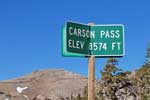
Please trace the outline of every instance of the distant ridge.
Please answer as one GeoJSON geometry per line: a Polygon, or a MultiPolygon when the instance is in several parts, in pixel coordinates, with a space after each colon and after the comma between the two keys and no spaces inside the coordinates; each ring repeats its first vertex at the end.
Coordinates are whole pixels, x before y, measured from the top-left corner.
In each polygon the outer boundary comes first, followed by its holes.
{"type": "MultiPolygon", "coordinates": [[[[35,98],[48,98],[52,100],[60,100],[58,99],[63,98],[70,97],[71,95],[75,96],[79,94],[79,93],[82,94],[83,89],[87,84],[87,78],[82,76],[79,74],[68,71],[61,69],[48,69],[50,70],[45,70],[35,71],[30,74],[17,78],[10,80],[0,81],[0,100],[7,99],[7,98],[11,100],[36,100],[35,98]],[[24,87],[29,87],[21,93],[21,94],[17,92],[17,88],[21,89],[24,87]]],[[[41,99],[43,100],[45,99],[41,99]]]]}

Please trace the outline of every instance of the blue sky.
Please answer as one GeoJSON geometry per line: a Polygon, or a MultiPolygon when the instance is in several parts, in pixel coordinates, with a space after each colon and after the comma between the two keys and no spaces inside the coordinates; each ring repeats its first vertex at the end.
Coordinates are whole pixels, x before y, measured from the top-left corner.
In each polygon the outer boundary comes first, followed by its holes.
{"type": "MultiPolygon", "coordinates": [[[[62,57],[61,52],[61,29],[64,24],[68,20],[85,23],[93,22],[97,24],[125,24],[125,41],[126,53],[124,57],[119,59],[120,62],[119,67],[125,70],[130,70],[132,71],[139,68],[143,63],[145,59],[145,51],[148,41],[150,41],[150,5],[149,7],[150,1],[148,0],[1,0],[0,3],[0,80],[8,79],[21,76],[30,73],[35,70],[46,69],[55,69],[59,68],[79,73],[83,75],[87,76],[87,66],[88,60],[87,58],[67,57],[62,57]]],[[[100,76],[99,72],[104,66],[106,58],[96,58],[96,77],[100,76]]]]}

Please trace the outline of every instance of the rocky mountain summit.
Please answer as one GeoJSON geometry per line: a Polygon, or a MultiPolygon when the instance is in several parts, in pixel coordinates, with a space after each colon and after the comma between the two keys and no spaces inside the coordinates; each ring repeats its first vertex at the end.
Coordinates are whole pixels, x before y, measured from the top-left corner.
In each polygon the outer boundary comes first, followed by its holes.
{"type": "Polygon", "coordinates": [[[68,98],[71,96],[75,96],[79,94],[82,94],[83,89],[87,84],[87,78],[84,77],[78,74],[77,74],[67,71],[59,69],[55,70],[50,70],[36,71],[30,74],[23,77],[18,78],[10,80],[4,81],[0,81],[0,100],[61,100],[61,98],[68,98]]]}

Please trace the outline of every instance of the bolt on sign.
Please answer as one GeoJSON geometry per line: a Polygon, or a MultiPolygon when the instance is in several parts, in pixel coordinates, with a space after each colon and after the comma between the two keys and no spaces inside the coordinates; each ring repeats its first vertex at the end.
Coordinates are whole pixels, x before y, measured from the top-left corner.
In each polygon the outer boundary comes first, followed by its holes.
{"type": "Polygon", "coordinates": [[[65,32],[62,33],[65,34],[65,39],[66,39],[64,44],[66,44],[65,48],[67,53],[80,54],[77,56],[91,56],[89,55],[98,56],[106,57],[115,56],[123,56],[125,51],[124,44],[124,25],[120,24],[115,24],[97,25],[89,25],[77,23],[72,22],[68,22],[66,23],[65,32]]]}

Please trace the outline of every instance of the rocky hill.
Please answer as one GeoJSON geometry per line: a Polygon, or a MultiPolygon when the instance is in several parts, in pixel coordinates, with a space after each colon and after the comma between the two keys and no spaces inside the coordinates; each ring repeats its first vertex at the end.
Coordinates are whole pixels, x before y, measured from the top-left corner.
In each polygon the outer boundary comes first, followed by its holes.
{"type": "Polygon", "coordinates": [[[61,70],[50,70],[36,71],[30,74],[23,77],[18,78],[10,80],[0,82],[0,100],[61,100],[61,98],[69,98],[72,96],[70,95],[75,96],[79,94],[79,93],[82,94],[83,89],[87,84],[87,79],[86,77],[82,77],[81,75],[73,73],[68,71],[63,70],[59,69],[61,70]]]}

